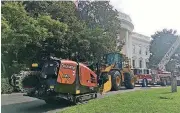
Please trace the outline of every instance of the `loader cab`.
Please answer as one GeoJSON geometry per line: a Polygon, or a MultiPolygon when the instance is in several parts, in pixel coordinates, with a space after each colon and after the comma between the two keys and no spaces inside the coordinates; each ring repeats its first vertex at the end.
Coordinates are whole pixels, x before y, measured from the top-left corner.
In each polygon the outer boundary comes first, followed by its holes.
{"type": "Polygon", "coordinates": [[[105,64],[110,65],[111,65],[115,64],[115,68],[122,69],[124,64],[123,63],[123,58],[121,54],[119,53],[107,53],[109,54],[105,54],[103,58],[105,63],[105,64]]]}

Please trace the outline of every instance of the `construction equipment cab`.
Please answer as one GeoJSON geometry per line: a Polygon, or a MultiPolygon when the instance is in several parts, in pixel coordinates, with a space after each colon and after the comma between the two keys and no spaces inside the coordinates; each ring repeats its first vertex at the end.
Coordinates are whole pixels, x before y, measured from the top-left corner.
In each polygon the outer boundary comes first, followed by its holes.
{"type": "Polygon", "coordinates": [[[103,59],[103,63],[101,65],[101,73],[102,77],[104,75],[108,76],[108,80],[103,86],[101,90],[103,91],[101,92],[106,92],[112,90],[118,90],[122,87],[120,86],[124,86],[128,89],[133,89],[135,84],[135,78],[132,71],[131,70],[130,61],[126,56],[122,54],[117,52],[112,52],[114,53],[109,53],[104,55],[103,59]]]}

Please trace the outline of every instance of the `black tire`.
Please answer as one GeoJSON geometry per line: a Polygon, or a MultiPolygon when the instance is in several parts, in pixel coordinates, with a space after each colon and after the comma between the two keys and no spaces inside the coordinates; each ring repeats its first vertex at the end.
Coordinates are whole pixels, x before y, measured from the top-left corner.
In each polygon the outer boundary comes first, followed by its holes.
{"type": "Polygon", "coordinates": [[[180,86],[180,80],[177,80],[177,86],[180,86]]]}
{"type": "Polygon", "coordinates": [[[129,73],[124,73],[125,87],[128,89],[134,89],[135,85],[135,82],[132,83],[131,80],[132,82],[133,76],[129,73]]]}
{"type": "Polygon", "coordinates": [[[93,96],[95,96],[94,99],[98,98],[97,97],[97,93],[93,96]]]}
{"type": "Polygon", "coordinates": [[[171,85],[171,78],[169,76],[166,80],[166,85],[169,86],[171,85]]]}
{"type": "Polygon", "coordinates": [[[120,90],[121,86],[121,80],[122,82],[121,77],[121,75],[119,71],[113,70],[115,71],[112,71],[110,72],[112,85],[112,90],[116,90],[114,91],[120,90]],[[120,81],[118,82],[115,80],[120,79],[120,81]]]}
{"type": "Polygon", "coordinates": [[[27,78],[31,77],[35,77],[36,79],[36,81],[33,81],[32,85],[33,84],[39,83],[36,77],[41,74],[40,73],[39,71],[21,71],[20,73],[16,75],[16,85],[18,90],[22,92],[24,92],[28,93],[26,92],[30,92],[26,90],[28,89],[25,90],[27,91],[25,91],[24,86],[23,84],[26,82],[24,82],[27,78]]]}
{"type": "Polygon", "coordinates": [[[167,81],[166,80],[162,80],[161,82],[161,86],[167,86],[167,81]]]}
{"type": "Polygon", "coordinates": [[[148,82],[147,79],[143,79],[142,82],[142,87],[147,87],[148,86],[148,82]]]}

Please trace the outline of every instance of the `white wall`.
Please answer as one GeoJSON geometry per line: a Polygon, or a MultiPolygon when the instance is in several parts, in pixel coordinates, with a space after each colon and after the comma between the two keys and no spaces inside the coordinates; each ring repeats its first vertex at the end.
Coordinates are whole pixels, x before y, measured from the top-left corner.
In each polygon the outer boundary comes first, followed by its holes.
{"type": "Polygon", "coordinates": [[[140,34],[136,33],[132,33],[131,38],[132,36],[132,60],[135,60],[135,67],[132,68],[140,68],[140,60],[142,61],[142,66],[141,68],[146,68],[146,66],[147,68],[146,63],[149,59],[150,54],[149,49],[150,41],[150,37],[144,36],[140,34]],[[141,55],[139,52],[141,49],[141,55]],[[134,51],[134,46],[135,48],[135,54],[134,51]],[[146,52],[146,48],[147,50],[147,55],[146,52]]]}

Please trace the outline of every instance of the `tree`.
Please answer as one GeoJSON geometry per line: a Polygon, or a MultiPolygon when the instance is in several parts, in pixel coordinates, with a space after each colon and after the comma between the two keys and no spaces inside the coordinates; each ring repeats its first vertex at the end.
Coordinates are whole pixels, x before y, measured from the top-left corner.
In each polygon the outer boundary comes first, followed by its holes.
{"type": "Polygon", "coordinates": [[[31,16],[36,18],[41,15],[48,15],[47,10],[48,5],[53,3],[49,1],[24,1],[23,3],[25,7],[25,9],[29,14],[31,16]]]}
{"type": "Polygon", "coordinates": [[[117,34],[119,33],[120,29],[120,21],[118,13],[118,11],[113,9],[113,6],[110,5],[109,2],[105,1],[98,1],[93,2],[87,1],[80,1],[79,4],[77,12],[79,14],[78,18],[85,22],[88,28],[92,30],[92,34],[90,36],[92,35],[92,38],[93,42],[91,43],[92,47],[91,46],[92,52],[94,49],[94,54],[96,57],[97,58],[101,58],[99,57],[103,55],[102,54],[112,51],[115,51],[116,42],[117,34]],[[94,34],[96,35],[93,35],[94,34]]]}
{"type": "Polygon", "coordinates": [[[17,65],[20,60],[21,62],[21,57],[19,57],[20,54],[24,54],[20,51],[18,50],[25,48],[27,44],[33,42],[31,41],[36,41],[47,36],[46,29],[42,28],[41,27],[37,25],[37,21],[32,18],[29,18],[29,17],[24,9],[24,7],[22,4],[22,2],[5,2],[2,6],[2,24],[3,28],[2,33],[2,37],[1,44],[2,42],[1,48],[2,46],[2,52],[1,57],[2,55],[2,61],[7,71],[6,75],[10,76],[13,73],[11,72],[15,72],[21,69],[21,65],[17,65]]]}
{"type": "Polygon", "coordinates": [[[120,30],[120,21],[118,11],[113,9],[113,6],[109,4],[109,1],[94,1],[96,2],[81,1],[79,4],[79,8],[78,10],[80,14],[80,16],[79,18],[83,20],[87,23],[88,27],[93,29],[98,27],[103,29],[105,31],[103,32],[107,32],[111,33],[112,37],[112,38],[116,38],[116,34],[118,34],[120,30]]]}
{"type": "Polygon", "coordinates": [[[68,29],[64,37],[63,36],[63,41],[61,42],[62,46],[59,48],[61,48],[61,52],[63,52],[63,55],[62,53],[58,53],[58,57],[67,58],[71,59],[72,55],[76,53],[79,49],[78,50],[80,39],[80,33],[85,29],[85,23],[84,23],[77,19],[77,16],[75,12],[75,7],[74,3],[69,1],[69,2],[58,1],[56,2],[49,2],[43,3],[44,1],[40,2],[25,2],[27,11],[31,13],[31,15],[38,14],[36,15],[45,14],[49,14],[52,18],[53,19],[57,20],[68,25],[68,29]],[[46,7],[46,9],[44,12],[43,8],[39,8],[41,7],[46,7]],[[32,6],[32,5],[36,4],[36,7],[32,6]],[[49,4],[47,5],[41,5],[43,4],[49,4]]]}
{"type": "MultiPolygon", "coordinates": [[[[162,31],[158,31],[153,35],[151,36],[153,40],[151,42],[150,48],[150,52],[153,54],[150,56],[149,65],[152,69],[152,67],[157,67],[158,64],[170,48],[177,38],[176,31],[171,29],[170,30],[164,29],[162,31]]],[[[180,49],[177,49],[175,53],[174,54],[179,53],[180,53],[180,49]]],[[[168,63],[166,67],[168,67],[169,64],[168,63]]],[[[173,59],[174,55],[172,57],[173,59]]]]}
{"type": "MultiPolygon", "coordinates": [[[[37,18],[33,18],[29,16],[23,6],[22,2],[5,2],[2,6],[2,47],[2,64],[6,69],[4,70],[10,70],[12,71],[7,71],[6,75],[10,76],[13,73],[18,72],[22,67],[26,67],[24,64],[28,65],[34,61],[40,60],[39,57],[44,47],[44,46],[43,42],[48,39],[56,40],[57,44],[56,45],[52,44],[54,46],[53,48],[57,47],[61,45],[61,43],[60,43],[68,28],[68,26],[67,25],[56,20],[51,19],[51,17],[47,16],[41,16],[37,18]]],[[[49,47],[48,49],[53,47],[47,46],[49,47]]],[[[47,47],[45,51],[47,52],[47,47]]]]}
{"type": "Polygon", "coordinates": [[[59,2],[48,2],[44,3],[40,2],[26,2],[26,10],[31,13],[33,13],[30,15],[33,15],[39,13],[38,15],[43,14],[50,14],[52,18],[59,21],[67,24],[69,29],[68,30],[64,38],[64,46],[62,46],[63,54],[64,55],[60,57],[66,57],[70,58],[78,52],[80,57],[83,59],[86,58],[88,61],[90,56],[87,54],[90,54],[95,58],[101,55],[108,49],[106,48],[111,48],[108,50],[115,50],[115,45],[116,35],[119,30],[120,26],[120,23],[118,17],[118,13],[115,9],[114,11],[113,8],[109,3],[110,2],[90,2],[86,1],[82,2],[79,3],[79,10],[75,9],[75,6],[73,2],[62,2],[57,1],[59,2]],[[100,50],[96,51],[98,47],[100,50]],[[82,10],[87,10],[83,12],[82,11],[82,10]],[[33,4],[35,6],[30,6],[33,4]],[[49,5],[44,5],[44,4],[48,4],[49,5]],[[81,5],[84,4],[84,6],[81,5]],[[98,21],[93,21],[96,20],[98,21]],[[100,37],[102,38],[97,38],[100,37]],[[107,41],[109,42],[104,42],[107,41]],[[99,47],[96,46],[98,45],[99,47]],[[99,54],[98,56],[96,55],[99,54]]]}
{"type": "Polygon", "coordinates": [[[38,62],[43,56],[47,56],[52,52],[56,57],[67,58],[74,60],[76,60],[77,53],[80,61],[97,61],[104,53],[114,51],[115,49],[116,34],[119,30],[120,24],[118,17],[118,12],[112,9],[112,6],[107,2],[82,2],[87,6],[79,8],[89,11],[87,12],[78,11],[75,7],[74,3],[70,1],[69,2],[59,1],[55,2],[47,1],[36,2],[32,1],[27,1],[25,2],[3,2],[2,7],[2,59],[2,66],[6,68],[3,70],[11,70],[7,71],[6,75],[10,76],[12,73],[16,73],[24,67],[28,67],[33,62],[38,62]]]}

